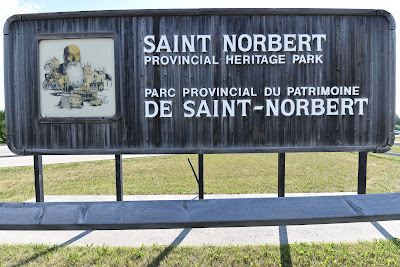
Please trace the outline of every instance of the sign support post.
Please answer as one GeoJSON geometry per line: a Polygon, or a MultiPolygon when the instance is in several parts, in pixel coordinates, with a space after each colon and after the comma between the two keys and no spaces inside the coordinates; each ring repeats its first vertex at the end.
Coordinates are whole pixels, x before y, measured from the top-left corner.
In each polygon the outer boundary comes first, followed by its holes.
{"type": "Polygon", "coordinates": [[[203,154],[199,154],[198,160],[199,166],[199,179],[198,183],[199,189],[199,199],[204,199],[204,188],[203,171],[204,164],[203,161],[203,154]]]}
{"type": "Polygon", "coordinates": [[[367,158],[368,152],[359,152],[359,157],[358,176],[358,194],[366,194],[366,185],[367,167],[367,158]]]}
{"type": "Polygon", "coordinates": [[[36,202],[44,202],[44,196],[43,177],[43,172],[42,159],[42,155],[34,155],[34,164],[35,184],[35,188],[36,202]]]}
{"type": "Polygon", "coordinates": [[[278,153],[278,197],[284,197],[285,191],[285,153],[278,153]]]}
{"type": "Polygon", "coordinates": [[[123,188],[122,169],[122,155],[118,154],[119,155],[115,155],[116,176],[116,193],[117,201],[123,201],[123,188]]]}

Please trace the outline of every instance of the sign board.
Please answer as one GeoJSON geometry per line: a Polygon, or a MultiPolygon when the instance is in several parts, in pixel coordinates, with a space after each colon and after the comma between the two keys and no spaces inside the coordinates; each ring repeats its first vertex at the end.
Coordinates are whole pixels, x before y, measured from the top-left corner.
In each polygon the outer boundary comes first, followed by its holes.
{"type": "Polygon", "coordinates": [[[144,10],[35,14],[11,16],[4,27],[7,131],[8,144],[13,152],[21,154],[69,154],[174,153],[284,152],[325,151],[387,151],[394,140],[395,76],[395,25],[391,14],[381,10],[281,9],[202,9],[198,10],[144,10]]]}

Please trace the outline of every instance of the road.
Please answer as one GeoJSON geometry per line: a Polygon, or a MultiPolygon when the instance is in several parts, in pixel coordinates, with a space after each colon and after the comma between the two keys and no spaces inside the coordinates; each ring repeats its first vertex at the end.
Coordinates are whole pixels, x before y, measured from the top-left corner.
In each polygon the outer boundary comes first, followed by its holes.
{"type": "MultiPolygon", "coordinates": [[[[50,164],[67,163],[74,162],[91,161],[111,159],[115,159],[115,155],[43,155],[43,164],[50,164]]],[[[0,143],[0,168],[8,167],[29,166],[33,166],[33,156],[20,156],[16,155],[10,151],[6,145],[0,143]]],[[[138,155],[123,155],[123,158],[145,157],[156,156],[160,155],[147,155],[142,154],[138,155]]],[[[386,152],[390,155],[396,156],[400,156],[398,153],[386,152]]],[[[393,144],[400,147],[400,142],[397,142],[393,144]]]]}

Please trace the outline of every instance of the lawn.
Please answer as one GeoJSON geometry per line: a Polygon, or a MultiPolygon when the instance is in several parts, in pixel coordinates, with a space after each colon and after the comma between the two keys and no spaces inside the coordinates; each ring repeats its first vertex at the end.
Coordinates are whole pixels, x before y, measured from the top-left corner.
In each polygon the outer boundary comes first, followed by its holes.
{"type": "MultiPolygon", "coordinates": [[[[206,194],[232,194],[277,193],[277,154],[215,154],[204,156],[204,181],[206,194]]],[[[357,175],[358,153],[287,153],[286,158],[286,193],[304,192],[353,192],[357,190],[357,175]]],[[[197,169],[197,155],[170,155],[157,157],[124,159],[123,164],[124,195],[169,194],[197,194],[198,190],[197,184],[187,159],[190,158],[193,164],[197,169]]],[[[104,161],[86,162],[51,165],[45,165],[43,170],[45,195],[115,195],[115,164],[113,160],[104,161]]],[[[367,193],[379,193],[400,192],[400,157],[369,153],[367,176],[367,193]]],[[[34,198],[33,167],[0,168],[0,202],[19,202],[34,198]]]]}
{"type": "Polygon", "coordinates": [[[129,247],[88,246],[84,247],[68,246],[28,245],[0,245],[0,266],[397,266],[400,261],[400,243],[398,239],[378,240],[371,242],[345,243],[313,243],[309,244],[301,243],[288,245],[228,246],[223,247],[206,245],[202,246],[144,246],[135,248],[129,247]]]}
{"type": "MultiPolygon", "coordinates": [[[[349,266],[397,266],[400,261],[400,243],[398,239],[351,243],[305,243],[285,245],[243,246],[161,246],[123,247],[89,246],[13,245],[0,245],[0,266],[166,266],[349,266]]],[[[217,154],[204,156],[204,170],[205,194],[259,193],[277,193],[277,154],[217,154]]],[[[287,153],[286,158],[286,192],[343,192],[357,190],[357,173],[358,153],[287,153]]],[[[123,159],[124,194],[196,194],[198,188],[187,158],[197,167],[197,155],[172,155],[158,157],[123,159]]],[[[44,189],[46,195],[115,195],[115,164],[113,160],[102,161],[49,165],[44,166],[44,189]]],[[[377,193],[400,192],[400,157],[369,153],[367,176],[367,193],[377,193]]],[[[23,201],[34,197],[33,168],[29,167],[0,168],[0,194],[2,202],[23,201]]]]}

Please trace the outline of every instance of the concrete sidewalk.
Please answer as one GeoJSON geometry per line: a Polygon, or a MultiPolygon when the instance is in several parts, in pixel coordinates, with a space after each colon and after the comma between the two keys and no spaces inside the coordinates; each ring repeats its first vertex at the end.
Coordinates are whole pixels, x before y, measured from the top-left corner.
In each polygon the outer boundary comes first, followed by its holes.
{"type": "MultiPolygon", "coordinates": [[[[280,244],[300,242],[355,242],[359,240],[390,239],[394,237],[400,237],[400,221],[385,221],[383,222],[357,223],[289,226],[255,227],[201,228],[150,230],[129,230],[75,231],[0,231],[0,242],[10,244],[32,244],[40,243],[60,245],[72,244],[82,246],[86,245],[131,246],[152,245],[156,244],[163,245],[201,245],[205,244],[216,245],[245,245],[280,244]]],[[[116,196],[45,196],[45,202],[100,201],[114,201],[116,196]]],[[[196,199],[196,195],[179,195],[157,196],[149,195],[145,196],[124,196],[124,201],[149,200],[196,199]]],[[[253,194],[249,195],[206,195],[205,198],[223,198],[276,197],[276,194],[253,194]]],[[[346,193],[300,194],[285,194],[289,196],[351,195],[355,193],[350,192],[346,193]]]]}

